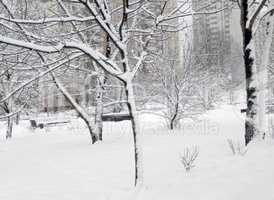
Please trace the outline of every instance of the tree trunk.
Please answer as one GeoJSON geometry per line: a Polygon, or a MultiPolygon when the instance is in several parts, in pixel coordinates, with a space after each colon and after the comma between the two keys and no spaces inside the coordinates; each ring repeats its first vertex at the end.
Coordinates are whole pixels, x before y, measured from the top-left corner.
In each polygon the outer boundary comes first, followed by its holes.
{"type": "MultiPolygon", "coordinates": [[[[257,130],[256,126],[257,124],[256,120],[257,116],[257,108],[256,104],[257,96],[256,94],[257,90],[255,84],[255,76],[254,72],[255,68],[254,57],[253,52],[254,54],[254,49],[253,45],[248,45],[244,50],[245,69],[246,79],[246,93],[247,109],[246,116],[245,129],[246,127],[245,134],[245,143],[246,145],[252,140],[255,135],[257,130]]],[[[252,43],[247,43],[250,44],[252,43]]]]}
{"type": "Polygon", "coordinates": [[[6,139],[11,139],[12,138],[13,124],[13,118],[12,117],[8,117],[7,122],[7,128],[6,135],[6,139]]]}
{"type": "Polygon", "coordinates": [[[86,75],[84,85],[84,91],[85,89],[84,94],[84,105],[87,109],[90,105],[90,99],[91,101],[90,96],[90,89],[91,81],[91,77],[90,75],[86,75]]]}
{"type": "MultiPolygon", "coordinates": [[[[97,131],[99,139],[101,142],[103,139],[103,123],[102,119],[103,111],[103,101],[104,89],[104,85],[106,81],[106,77],[104,71],[104,70],[99,67],[97,67],[97,65],[94,61],[94,65],[93,63],[95,69],[98,74],[96,82],[96,97],[95,102],[96,100],[95,117],[95,124],[97,131]]],[[[109,36],[108,35],[104,33],[103,38],[102,37],[103,41],[102,52],[105,54],[106,58],[109,58],[111,53],[110,40],[109,36]]]]}
{"type": "Polygon", "coordinates": [[[126,96],[128,103],[127,103],[130,116],[131,116],[131,121],[133,134],[134,144],[134,148],[135,168],[135,186],[141,186],[143,183],[143,155],[141,137],[142,137],[141,133],[140,126],[139,118],[137,113],[134,95],[133,87],[131,82],[125,82],[125,88],[126,96]]]}
{"type": "Polygon", "coordinates": [[[99,139],[99,138],[98,134],[96,134],[94,129],[92,123],[85,118],[83,117],[81,117],[85,122],[88,128],[89,132],[91,136],[92,142],[92,144],[96,143],[99,139]]]}
{"type": "Polygon", "coordinates": [[[174,128],[174,119],[171,119],[170,124],[170,126],[169,126],[172,131],[174,128]]]}
{"type": "MultiPolygon", "coordinates": [[[[268,70],[267,70],[270,60],[271,47],[273,38],[272,39],[273,34],[274,20],[274,14],[272,11],[268,17],[266,25],[267,25],[266,30],[266,39],[264,45],[262,59],[261,68],[258,74],[258,83],[259,81],[258,90],[258,104],[259,102],[258,108],[259,106],[258,114],[259,132],[264,139],[264,135],[265,136],[268,129],[266,114],[266,100],[267,94],[268,74],[268,70]]],[[[274,6],[274,2],[272,2],[272,7],[274,6]]]]}
{"type": "Polygon", "coordinates": [[[234,93],[233,88],[230,88],[229,91],[229,97],[230,105],[233,105],[234,103],[234,93]]]}
{"type": "Polygon", "coordinates": [[[100,77],[100,74],[97,79],[96,88],[96,101],[95,118],[95,124],[97,131],[100,142],[101,141],[103,140],[103,124],[102,120],[103,110],[103,89],[102,82],[104,78],[105,77],[100,77]]]}
{"type": "Polygon", "coordinates": [[[248,1],[246,0],[242,0],[241,3],[241,23],[243,38],[243,54],[245,70],[246,88],[246,95],[247,109],[246,113],[245,130],[245,144],[247,145],[252,139],[255,135],[256,129],[256,116],[257,112],[256,107],[256,88],[254,84],[254,74],[255,66],[254,57],[255,59],[254,52],[254,43],[252,38],[253,36],[252,32],[247,25],[248,19],[248,1]]]}
{"type": "Polygon", "coordinates": [[[174,112],[173,116],[170,121],[170,129],[173,130],[176,124],[176,122],[179,110],[179,104],[178,99],[179,97],[176,99],[177,101],[175,105],[175,114],[174,112]]]}
{"type": "Polygon", "coordinates": [[[53,79],[53,80],[57,87],[65,97],[68,101],[74,108],[80,116],[83,119],[87,126],[89,130],[90,135],[92,140],[92,144],[96,143],[97,142],[99,138],[97,132],[97,130],[91,120],[89,115],[88,114],[76,101],[69,93],[59,80],[52,71],[51,75],[53,79]]]}
{"type": "MultiPolygon", "coordinates": [[[[117,87],[113,90],[115,90],[115,100],[122,101],[123,97],[123,88],[119,80],[116,81],[117,86],[121,85],[121,87],[117,87]]],[[[122,103],[118,103],[114,105],[114,107],[113,112],[116,113],[120,113],[123,109],[123,105],[122,103]]]]}
{"type": "Polygon", "coordinates": [[[16,125],[19,125],[20,121],[20,112],[16,114],[16,125]]]}

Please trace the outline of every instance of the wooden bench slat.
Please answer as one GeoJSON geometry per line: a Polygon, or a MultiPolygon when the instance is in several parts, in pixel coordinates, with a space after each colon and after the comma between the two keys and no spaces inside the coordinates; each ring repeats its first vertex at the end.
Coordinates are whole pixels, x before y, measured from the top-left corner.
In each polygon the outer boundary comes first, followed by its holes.
{"type": "Polygon", "coordinates": [[[102,115],[102,121],[112,121],[116,122],[128,120],[130,120],[133,118],[128,114],[124,114],[116,113],[118,114],[114,113],[116,114],[106,114],[102,115]]]}
{"type": "Polygon", "coordinates": [[[37,123],[37,121],[32,119],[30,121],[31,127],[35,129],[39,127],[41,129],[42,129],[46,126],[48,126],[58,124],[63,124],[71,122],[69,121],[57,121],[53,122],[55,121],[49,122],[45,122],[37,123]]]}

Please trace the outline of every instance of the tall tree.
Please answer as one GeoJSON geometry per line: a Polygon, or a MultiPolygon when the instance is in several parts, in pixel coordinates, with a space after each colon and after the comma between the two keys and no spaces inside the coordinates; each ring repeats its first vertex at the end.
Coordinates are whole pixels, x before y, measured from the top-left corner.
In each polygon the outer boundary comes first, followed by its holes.
{"type": "Polygon", "coordinates": [[[256,26],[259,21],[260,15],[262,11],[267,5],[268,1],[266,0],[262,0],[258,2],[249,0],[241,0],[237,1],[240,8],[241,13],[240,20],[242,32],[243,44],[243,53],[245,70],[246,86],[246,98],[247,106],[245,126],[245,144],[247,145],[252,139],[255,135],[258,130],[258,123],[256,122],[257,116],[257,93],[256,76],[255,55],[254,27],[256,26]]]}
{"type": "MultiPolygon", "coordinates": [[[[265,34],[265,39],[264,44],[262,49],[263,51],[261,58],[261,63],[258,72],[258,102],[259,110],[258,114],[259,132],[264,136],[266,133],[268,129],[267,116],[266,118],[267,108],[266,104],[268,85],[268,66],[270,65],[270,61],[271,49],[273,40],[274,22],[274,11],[270,9],[270,11],[267,15],[266,19],[262,26],[258,26],[264,30],[261,31],[265,34]]],[[[270,7],[274,9],[274,1],[270,1],[270,7]]]]}

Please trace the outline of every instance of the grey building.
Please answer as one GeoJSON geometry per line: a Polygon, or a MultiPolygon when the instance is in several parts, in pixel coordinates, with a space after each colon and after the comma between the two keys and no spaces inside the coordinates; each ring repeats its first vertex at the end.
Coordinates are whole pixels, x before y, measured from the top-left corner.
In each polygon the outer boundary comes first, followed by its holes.
{"type": "Polygon", "coordinates": [[[192,0],[192,7],[194,12],[202,12],[209,13],[215,11],[220,11],[213,14],[209,14],[193,15],[193,46],[195,55],[200,56],[200,60],[203,60],[204,64],[218,73],[230,74],[233,80],[242,80],[243,76],[243,62],[241,50],[242,42],[242,36],[240,24],[240,11],[236,5],[227,0],[220,0],[216,1],[208,0],[192,0]]]}

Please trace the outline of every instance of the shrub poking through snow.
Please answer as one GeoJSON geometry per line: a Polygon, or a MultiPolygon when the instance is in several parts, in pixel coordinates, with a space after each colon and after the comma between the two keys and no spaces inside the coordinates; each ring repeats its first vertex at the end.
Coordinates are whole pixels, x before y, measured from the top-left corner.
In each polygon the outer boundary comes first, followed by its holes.
{"type": "Polygon", "coordinates": [[[247,150],[246,146],[242,144],[238,141],[236,142],[231,139],[227,139],[228,144],[234,156],[235,155],[242,155],[242,156],[246,154],[247,150]]]}
{"type": "Polygon", "coordinates": [[[197,158],[199,154],[199,150],[198,146],[194,146],[190,147],[186,147],[184,150],[183,155],[182,152],[180,156],[181,162],[183,165],[186,171],[188,172],[194,167],[195,167],[194,163],[197,158]]]}

